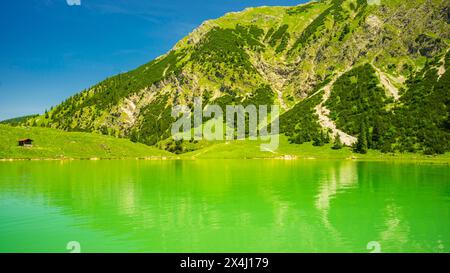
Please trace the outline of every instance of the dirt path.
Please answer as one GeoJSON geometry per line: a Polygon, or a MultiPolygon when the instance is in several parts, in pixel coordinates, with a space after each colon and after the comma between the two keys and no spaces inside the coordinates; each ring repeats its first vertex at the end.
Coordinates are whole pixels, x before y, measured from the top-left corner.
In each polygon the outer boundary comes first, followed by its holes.
{"type": "Polygon", "coordinates": [[[329,99],[331,92],[332,87],[335,82],[343,73],[340,73],[329,83],[322,89],[324,92],[321,102],[315,107],[315,111],[319,118],[319,122],[322,127],[330,129],[332,132],[333,136],[339,135],[341,142],[348,146],[351,146],[357,142],[356,138],[338,129],[335,124],[333,120],[329,118],[330,110],[325,107],[325,102],[329,99]]]}

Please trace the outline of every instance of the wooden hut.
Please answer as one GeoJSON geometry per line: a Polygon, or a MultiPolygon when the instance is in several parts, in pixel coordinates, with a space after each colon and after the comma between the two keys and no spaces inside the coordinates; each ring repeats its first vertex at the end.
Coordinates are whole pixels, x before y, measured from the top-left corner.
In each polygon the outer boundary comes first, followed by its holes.
{"type": "Polygon", "coordinates": [[[31,147],[32,145],[33,140],[28,138],[24,138],[26,139],[22,139],[18,140],[18,145],[20,146],[27,147],[31,147]]]}

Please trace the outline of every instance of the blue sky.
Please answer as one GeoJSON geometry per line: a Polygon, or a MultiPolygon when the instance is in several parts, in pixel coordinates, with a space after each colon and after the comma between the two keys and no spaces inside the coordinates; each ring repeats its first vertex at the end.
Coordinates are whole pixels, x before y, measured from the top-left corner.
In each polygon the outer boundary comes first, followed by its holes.
{"type": "Polygon", "coordinates": [[[130,70],[167,52],[177,42],[205,20],[219,17],[229,11],[239,11],[247,7],[266,5],[298,5],[306,0],[176,0],[170,1],[156,0],[16,0],[2,2],[0,13],[0,120],[29,114],[40,113],[70,96],[81,91],[111,75],[130,70]]]}

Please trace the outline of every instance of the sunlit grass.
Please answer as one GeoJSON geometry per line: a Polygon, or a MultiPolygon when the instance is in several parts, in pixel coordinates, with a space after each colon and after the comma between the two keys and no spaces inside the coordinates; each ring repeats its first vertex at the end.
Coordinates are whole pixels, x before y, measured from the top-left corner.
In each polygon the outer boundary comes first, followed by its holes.
{"type": "Polygon", "coordinates": [[[0,125],[0,158],[14,159],[53,158],[134,158],[138,157],[142,158],[149,157],[172,156],[168,152],[127,140],[90,133],[68,132],[54,129],[31,127],[33,128],[19,127],[13,127],[4,125],[0,125]],[[22,138],[30,138],[34,141],[32,147],[19,147],[17,141],[22,138]]]}

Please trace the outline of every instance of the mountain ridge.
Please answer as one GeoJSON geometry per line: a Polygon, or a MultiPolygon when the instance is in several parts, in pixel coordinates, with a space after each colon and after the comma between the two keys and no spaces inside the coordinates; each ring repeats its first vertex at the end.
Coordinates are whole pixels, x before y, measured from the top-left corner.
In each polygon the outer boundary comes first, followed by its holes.
{"type": "Polygon", "coordinates": [[[29,119],[25,124],[79,131],[89,131],[127,138],[150,145],[156,145],[170,137],[171,106],[179,104],[192,105],[193,97],[203,97],[204,103],[227,104],[279,104],[283,112],[280,118],[281,129],[294,144],[312,141],[319,145],[339,135],[348,146],[354,143],[364,126],[369,148],[381,149],[387,152],[395,150],[423,151],[429,153],[441,153],[449,150],[448,105],[448,50],[450,42],[450,2],[445,0],[381,1],[381,5],[370,5],[364,0],[332,0],[312,2],[292,7],[257,7],[227,14],[217,19],[207,21],[179,42],[166,54],[134,70],[110,78],[70,98],[42,116],[29,119]],[[426,94],[439,100],[441,113],[415,105],[414,99],[403,99],[405,94],[414,93],[416,98],[422,96],[410,88],[425,88],[416,82],[424,80],[426,73],[431,83],[424,84],[432,90],[426,94]],[[420,124],[434,125],[418,135],[405,129],[397,112],[409,117],[413,111],[425,114],[426,120],[415,120],[420,124]],[[307,98],[323,90],[331,82],[328,92],[323,92],[324,100],[308,106],[307,98]],[[347,98],[346,90],[335,83],[352,85],[359,93],[351,92],[353,97],[347,98]],[[342,104],[357,108],[350,111],[338,106],[342,104]],[[437,136],[441,138],[435,148],[432,140],[437,136]],[[379,125],[374,124],[375,117],[380,117],[379,125]],[[373,131],[379,132],[375,138],[373,131]]]}

